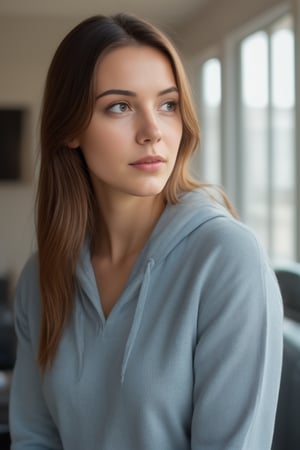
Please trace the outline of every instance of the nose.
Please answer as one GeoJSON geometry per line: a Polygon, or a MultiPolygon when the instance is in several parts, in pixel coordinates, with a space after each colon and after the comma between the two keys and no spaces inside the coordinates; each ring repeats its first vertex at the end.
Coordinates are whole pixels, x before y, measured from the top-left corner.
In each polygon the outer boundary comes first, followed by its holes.
{"type": "Polygon", "coordinates": [[[139,144],[143,145],[149,143],[153,144],[158,142],[161,140],[162,134],[157,119],[153,113],[146,113],[140,116],[137,128],[136,136],[136,140],[139,144]]]}

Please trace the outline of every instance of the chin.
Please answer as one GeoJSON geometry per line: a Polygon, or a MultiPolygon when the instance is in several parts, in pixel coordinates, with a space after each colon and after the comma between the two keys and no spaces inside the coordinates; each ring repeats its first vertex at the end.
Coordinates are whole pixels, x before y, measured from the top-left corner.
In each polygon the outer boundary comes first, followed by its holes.
{"type": "Polygon", "coordinates": [[[141,197],[151,197],[159,195],[164,191],[166,184],[158,186],[145,187],[140,189],[136,189],[133,195],[141,197]]]}
{"type": "Polygon", "coordinates": [[[161,194],[165,189],[167,184],[168,178],[159,181],[155,180],[157,182],[151,182],[145,183],[147,182],[141,183],[143,184],[136,185],[136,190],[135,188],[136,195],[141,196],[155,196],[161,194]]]}

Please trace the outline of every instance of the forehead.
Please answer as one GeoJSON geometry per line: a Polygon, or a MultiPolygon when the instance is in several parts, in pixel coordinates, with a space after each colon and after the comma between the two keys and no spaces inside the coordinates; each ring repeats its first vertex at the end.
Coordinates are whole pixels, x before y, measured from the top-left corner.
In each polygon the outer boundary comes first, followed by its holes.
{"type": "Polygon", "coordinates": [[[175,76],[170,62],[166,55],[154,48],[147,46],[135,45],[117,48],[110,51],[100,59],[96,69],[95,80],[97,90],[116,88],[123,88],[135,90],[145,87],[151,87],[161,90],[172,86],[176,86],[175,76]]]}

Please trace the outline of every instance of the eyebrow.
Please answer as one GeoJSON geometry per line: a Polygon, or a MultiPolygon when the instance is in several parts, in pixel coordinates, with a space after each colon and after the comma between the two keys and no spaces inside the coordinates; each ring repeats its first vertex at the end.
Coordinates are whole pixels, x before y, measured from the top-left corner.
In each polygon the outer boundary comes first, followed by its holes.
{"type": "MultiPolygon", "coordinates": [[[[137,97],[137,94],[134,92],[129,90],[115,89],[111,89],[106,91],[96,96],[96,100],[105,96],[112,95],[121,95],[126,96],[137,97]]],[[[166,89],[158,92],[158,95],[159,97],[173,92],[177,92],[178,94],[178,88],[174,86],[171,87],[166,89]]]]}

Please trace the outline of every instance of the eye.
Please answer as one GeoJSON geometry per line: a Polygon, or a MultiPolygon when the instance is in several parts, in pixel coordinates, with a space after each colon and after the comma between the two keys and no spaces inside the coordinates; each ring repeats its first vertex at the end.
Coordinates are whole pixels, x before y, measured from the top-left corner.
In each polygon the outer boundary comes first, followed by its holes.
{"type": "Polygon", "coordinates": [[[176,101],[168,101],[164,103],[163,103],[161,107],[162,110],[168,112],[172,112],[176,110],[178,105],[178,102],[176,101]]]}
{"type": "Polygon", "coordinates": [[[107,108],[108,111],[111,112],[119,114],[126,112],[129,110],[129,105],[125,102],[119,102],[112,105],[107,108]]]}

